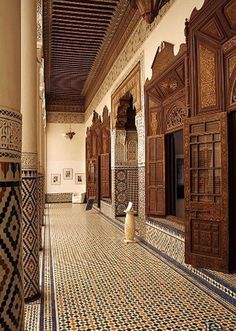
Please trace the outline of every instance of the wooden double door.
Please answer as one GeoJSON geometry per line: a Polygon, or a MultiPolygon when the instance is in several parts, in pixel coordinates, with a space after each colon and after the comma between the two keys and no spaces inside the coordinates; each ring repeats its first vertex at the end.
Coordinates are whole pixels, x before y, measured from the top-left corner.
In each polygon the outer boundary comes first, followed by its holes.
{"type": "MultiPolygon", "coordinates": [[[[235,157],[229,158],[228,147],[228,143],[234,138],[228,137],[228,123],[233,121],[227,113],[218,113],[218,114],[199,116],[193,117],[185,120],[184,127],[184,163],[185,227],[185,256],[186,262],[196,267],[201,267],[228,272],[233,267],[234,263],[230,263],[231,254],[234,231],[232,231],[232,237],[229,231],[230,227],[235,230],[235,223],[234,218],[229,217],[229,188],[228,177],[230,173],[232,179],[236,177],[232,164],[235,157]],[[229,172],[229,165],[231,164],[231,172],[229,172]]],[[[168,208],[168,178],[172,174],[167,172],[166,161],[166,148],[164,135],[159,135],[148,138],[147,167],[147,182],[148,192],[147,211],[148,215],[157,216],[166,216],[168,208]]],[[[234,184],[231,191],[235,196],[235,188],[233,192],[234,184]]],[[[230,131],[235,133],[235,127],[230,131]]]]}
{"type": "Polygon", "coordinates": [[[109,199],[111,195],[111,182],[110,177],[111,179],[110,158],[110,153],[104,153],[106,154],[101,154],[96,158],[94,158],[87,160],[87,191],[88,199],[94,199],[100,205],[100,199],[109,199]]]}

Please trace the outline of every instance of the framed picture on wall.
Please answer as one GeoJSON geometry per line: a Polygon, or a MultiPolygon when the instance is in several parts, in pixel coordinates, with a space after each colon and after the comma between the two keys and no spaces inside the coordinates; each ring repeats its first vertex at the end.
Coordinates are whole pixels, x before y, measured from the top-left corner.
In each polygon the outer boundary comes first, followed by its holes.
{"type": "Polygon", "coordinates": [[[85,174],[83,173],[76,173],[75,176],[75,184],[84,184],[84,182],[85,174]]]}
{"type": "Polygon", "coordinates": [[[51,174],[51,184],[54,185],[60,185],[61,183],[61,174],[51,174]]]}
{"type": "Polygon", "coordinates": [[[63,171],[63,179],[65,180],[69,180],[73,179],[73,169],[71,168],[64,168],[63,171]]]}

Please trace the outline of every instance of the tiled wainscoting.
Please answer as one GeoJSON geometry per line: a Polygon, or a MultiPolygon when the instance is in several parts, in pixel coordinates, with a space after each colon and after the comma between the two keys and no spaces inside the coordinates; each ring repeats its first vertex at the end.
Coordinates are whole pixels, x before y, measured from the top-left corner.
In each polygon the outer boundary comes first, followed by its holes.
{"type": "Polygon", "coordinates": [[[72,202],[72,193],[47,193],[46,196],[46,203],[57,203],[72,202]]]}
{"type": "Polygon", "coordinates": [[[146,239],[139,239],[143,244],[150,248],[159,254],[164,258],[193,277],[202,284],[207,286],[210,289],[232,304],[236,304],[236,274],[229,274],[229,275],[204,269],[197,269],[192,267],[192,266],[184,263],[184,253],[185,249],[184,240],[184,233],[180,226],[173,227],[169,224],[165,224],[161,221],[148,219],[146,223],[146,239]]]}
{"type": "Polygon", "coordinates": [[[129,201],[132,201],[134,210],[138,211],[138,193],[137,195],[138,189],[138,168],[136,167],[116,167],[115,170],[115,209],[116,215],[122,216],[125,214],[124,211],[126,208],[129,201]]]}

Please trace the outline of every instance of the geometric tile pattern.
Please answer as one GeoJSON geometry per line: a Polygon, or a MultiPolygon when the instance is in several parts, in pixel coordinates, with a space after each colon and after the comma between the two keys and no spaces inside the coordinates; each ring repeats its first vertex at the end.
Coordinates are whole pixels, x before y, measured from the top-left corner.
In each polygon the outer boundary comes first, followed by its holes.
{"type": "Polygon", "coordinates": [[[72,193],[47,193],[46,196],[46,202],[49,203],[57,203],[72,202],[72,193]]]}
{"type": "Polygon", "coordinates": [[[37,200],[36,198],[37,203],[36,208],[37,206],[37,210],[38,228],[38,242],[39,250],[43,249],[42,248],[42,221],[41,216],[42,210],[41,212],[42,207],[41,200],[41,192],[40,181],[40,176],[38,175],[36,179],[37,195],[37,200]]]}
{"type": "Polygon", "coordinates": [[[126,169],[119,169],[115,168],[115,207],[116,213],[114,213],[118,216],[121,216],[125,214],[124,211],[126,209],[127,205],[127,199],[128,201],[127,194],[127,185],[126,187],[127,179],[127,174],[126,169]]]}
{"type": "MultiPolygon", "coordinates": [[[[115,330],[119,331],[132,330],[179,330],[183,331],[214,330],[235,330],[236,321],[235,308],[225,306],[215,297],[210,296],[186,274],[177,270],[138,244],[124,245],[124,236],[121,231],[94,211],[85,212],[85,205],[59,204],[52,204],[50,208],[49,224],[46,224],[46,231],[51,231],[50,236],[46,237],[51,242],[45,252],[45,256],[50,256],[51,278],[53,282],[51,289],[51,310],[52,324],[50,329],[45,326],[41,330],[115,330]]],[[[32,327],[31,331],[37,330],[32,327]]]]}
{"type": "Polygon", "coordinates": [[[148,219],[146,223],[146,233],[145,244],[152,247],[157,250],[160,254],[182,269],[189,273],[193,276],[200,282],[207,285],[209,287],[216,293],[226,300],[235,304],[236,304],[236,274],[227,275],[222,273],[212,271],[203,269],[197,269],[191,266],[192,265],[185,264],[185,260],[184,256],[185,252],[185,245],[184,234],[182,230],[178,229],[180,226],[175,225],[175,229],[169,225],[167,223],[166,225],[164,220],[157,221],[156,219],[154,223],[151,219],[148,219]]]}
{"type": "Polygon", "coordinates": [[[0,181],[0,330],[23,330],[23,313],[24,309],[23,304],[23,286],[22,273],[23,275],[21,257],[22,259],[21,244],[22,233],[21,224],[21,195],[19,185],[19,183],[6,183],[8,186],[3,187],[0,181]]]}
{"type": "Polygon", "coordinates": [[[21,153],[21,115],[19,112],[0,109],[0,330],[7,331],[11,330],[18,331],[23,331],[24,325],[23,315],[24,311],[23,277],[22,258],[22,232],[21,209],[21,192],[20,187],[21,169],[20,165],[21,153]]]}
{"type": "Polygon", "coordinates": [[[138,168],[136,167],[132,169],[130,169],[130,168],[126,170],[127,172],[127,195],[128,201],[134,202],[133,203],[133,208],[138,214],[138,205],[139,191],[138,172],[138,168]]]}
{"type": "Polygon", "coordinates": [[[145,187],[145,167],[143,166],[139,166],[138,169],[138,200],[139,198],[138,205],[139,209],[138,209],[137,228],[138,233],[141,238],[145,239],[145,187]]]}
{"type": "Polygon", "coordinates": [[[133,209],[137,211],[138,211],[138,168],[136,167],[132,167],[129,166],[125,167],[117,167],[114,169],[115,173],[115,202],[116,216],[120,216],[125,215],[124,211],[126,208],[129,201],[133,201],[133,209]]]}
{"type": "Polygon", "coordinates": [[[44,179],[44,175],[40,174],[38,174],[37,181],[38,195],[37,202],[38,214],[39,232],[39,248],[41,251],[42,247],[42,229],[44,218],[44,179]]]}
{"type": "Polygon", "coordinates": [[[23,256],[24,278],[24,287],[25,299],[26,301],[35,300],[40,295],[39,288],[39,232],[38,211],[37,209],[38,201],[37,174],[33,175],[33,171],[30,177],[26,177],[26,176],[23,170],[22,175],[22,207],[23,229],[23,256]]]}

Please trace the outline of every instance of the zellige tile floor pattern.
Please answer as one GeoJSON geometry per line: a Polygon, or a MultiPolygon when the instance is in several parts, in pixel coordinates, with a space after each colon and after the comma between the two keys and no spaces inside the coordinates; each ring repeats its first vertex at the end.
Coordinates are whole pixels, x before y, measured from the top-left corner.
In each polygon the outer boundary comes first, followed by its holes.
{"type": "Polygon", "coordinates": [[[154,330],[158,331],[171,330],[191,331],[206,330],[236,330],[236,315],[207,294],[171,267],[137,244],[124,245],[122,232],[94,211],[85,212],[85,205],[59,204],[50,204],[49,209],[49,214],[45,228],[45,241],[43,261],[45,268],[42,275],[42,282],[43,300],[40,305],[40,315],[38,304],[27,305],[25,316],[25,331],[74,330],[112,330],[116,331],[129,330],[154,330]]]}

